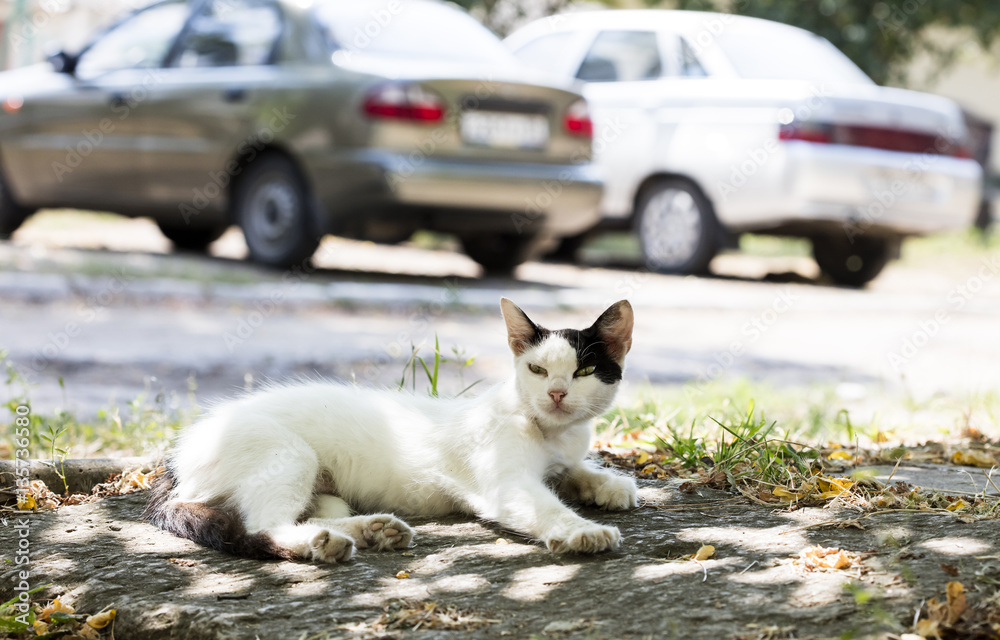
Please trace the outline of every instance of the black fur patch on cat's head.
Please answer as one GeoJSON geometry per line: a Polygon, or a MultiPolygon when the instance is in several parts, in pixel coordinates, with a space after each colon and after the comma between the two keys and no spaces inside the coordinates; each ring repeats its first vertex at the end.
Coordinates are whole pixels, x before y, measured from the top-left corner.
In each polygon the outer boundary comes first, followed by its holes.
{"type": "Polygon", "coordinates": [[[633,311],[628,301],[622,300],[608,308],[591,327],[583,330],[567,329],[551,331],[536,324],[518,307],[505,297],[500,303],[508,329],[509,344],[515,355],[519,355],[529,348],[537,345],[552,334],[565,338],[577,352],[578,368],[595,366],[595,376],[604,383],[613,384],[621,380],[624,357],[630,351],[633,325],[633,311]]]}
{"type": "Polygon", "coordinates": [[[609,353],[608,345],[602,336],[594,327],[583,330],[565,329],[552,332],[556,335],[565,338],[576,351],[577,357],[577,369],[594,365],[594,376],[603,383],[614,384],[621,380],[623,372],[621,365],[612,358],[609,353]]]}

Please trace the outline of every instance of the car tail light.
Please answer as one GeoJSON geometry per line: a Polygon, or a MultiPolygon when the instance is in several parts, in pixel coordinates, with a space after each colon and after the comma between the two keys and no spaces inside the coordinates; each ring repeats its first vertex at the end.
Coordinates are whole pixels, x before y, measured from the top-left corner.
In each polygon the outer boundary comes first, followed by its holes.
{"type": "Polygon", "coordinates": [[[572,135],[589,138],[593,138],[593,125],[590,115],[588,106],[585,100],[580,99],[570,105],[565,114],[563,122],[565,130],[572,135]]]}
{"type": "Polygon", "coordinates": [[[397,119],[429,123],[441,122],[445,117],[445,104],[442,98],[435,93],[415,83],[387,83],[372,88],[367,94],[363,103],[363,112],[371,118],[397,119]]]}
{"type": "Polygon", "coordinates": [[[912,153],[921,153],[966,158],[972,157],[968,148],[954,140],[928,133],[909,130],[857,125],[837,125],[805,122],[780,125],[779,139],[790,141],[794,140],[818,143],[838,144],[912,153]]]}

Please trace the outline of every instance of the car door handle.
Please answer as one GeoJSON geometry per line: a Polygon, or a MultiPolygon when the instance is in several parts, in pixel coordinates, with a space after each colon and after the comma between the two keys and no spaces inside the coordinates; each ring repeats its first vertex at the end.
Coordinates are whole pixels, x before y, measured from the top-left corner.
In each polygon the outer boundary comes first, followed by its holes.
{"type": "Polygon", "coordinates": [[[227,88],[223,94],[224,100],[231,103],[244,101],[247,96],[247,90],[241,87],[227,88]]]}

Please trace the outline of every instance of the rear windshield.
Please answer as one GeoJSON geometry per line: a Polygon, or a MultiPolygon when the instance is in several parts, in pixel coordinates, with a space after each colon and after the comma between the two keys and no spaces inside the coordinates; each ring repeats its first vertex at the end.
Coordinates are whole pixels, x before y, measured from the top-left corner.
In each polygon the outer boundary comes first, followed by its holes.
{"type": "Polygon", "coordinates": [[[856,84],[873,84],[872,80],[845,55],[825,39],[810,33],[796,30],[783,31],[779,37],[769,37],[761,34],[741,33],[721,33],[715,41],[739,76],[743,78],[801,80],[815,83],[826,82],[856,84]]]}
{"type": "Polygon", "coordinates": [[[495,35],[459,8],[441,2],[420,0],[379,0],[369,1],[347,0],[327,0],[316,4],[314,11],[317,21],[324,32],[332,50],[344,49],[364,54],[445,60],[460,62],[471,61],[510,64],[513,58],[495,35]]]}

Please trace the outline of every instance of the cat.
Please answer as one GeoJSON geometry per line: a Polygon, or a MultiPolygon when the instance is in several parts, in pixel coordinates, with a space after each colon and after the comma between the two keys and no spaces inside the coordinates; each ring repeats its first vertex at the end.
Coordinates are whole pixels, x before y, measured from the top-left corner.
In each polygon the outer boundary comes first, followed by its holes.
{"type": "Polygon", "coordinates": [[[619,547],[619,529],[586,520],[563,503],[557,495],[614,511],[638,506],[635,480],[593,466],[585,459],[590,448],[592,419],[609,409],[621,382],[625,357],[631,347],[634,311],[626,300],[610,306],[589,329],[551,331],[537,325],[506,297],[500,304],[515,365],[513,377],[475,398],[444,399],[328,382],[308,382],[272,387],[223,404],[181,432],[152,491],[144,517],[160,528],[215,549],[254,559],[270,557],[336,563],[351,560],[356,548],[388,550],[410,547],[415,532],[394,513],[429,516],[457,513],[474,515],[544,542],[552,552],[597,553],[619,547]]]}

